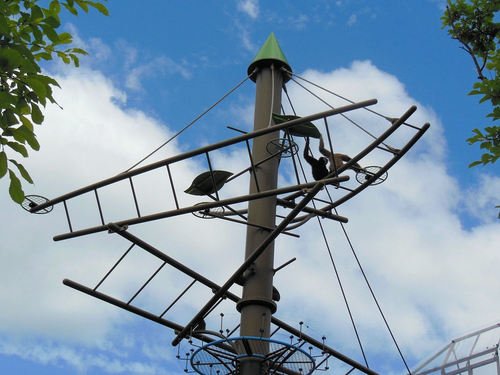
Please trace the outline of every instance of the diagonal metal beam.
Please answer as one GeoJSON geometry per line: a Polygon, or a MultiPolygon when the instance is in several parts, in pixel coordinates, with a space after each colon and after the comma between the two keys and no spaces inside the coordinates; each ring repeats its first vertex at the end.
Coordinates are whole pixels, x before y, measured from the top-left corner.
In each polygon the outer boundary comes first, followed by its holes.
{"type": "MultiPolygon", "coordinates": [[[[220,290],[220,286],[157,249],[151,245],[130,233],[115,225],[109,224],[110,229],[146,251],[152,255],[155,256],[204,285],[208,287],[214,292],[220,290]]],[[[64,279],[63,284],[86,294],[116,306],[135,314],[177,331],[181,330],[182,326],[178,324],[162,318],[139,308],[129,305],[124,302],[103,293],[84,286],[68,279],[64,279]]],[[[328,346],[323,342],[317,340],[273,316],[271,320],[273,324],[289,333],[306,341],[311,345],[336,358],[352,366],[365,374],[374,375],[378,374],[352,359],[328,346]]],[[[229,291],[225,292],[226,297],[236,303],[242,300],[238,296],[229,291]]],[[[214,341],[213,339],[197,335],[195,330],[194,336],[207,343],[214,341]]]]}
{"type": "Polygon", "coordinates": [[[324,183],[318,182],[292,211],[287,216],[246,259],[242,264],[206,304],[192,319],[177,336],[172,342],[172,345],[176,346],[188,333],[191,328],[196,326],[196,325],[210,309],[229,289],[243,274],[249,267],[266,249],[269,244],[275,240],[278,236],[286,227],[302,210],[324,186],[324,183]]]}

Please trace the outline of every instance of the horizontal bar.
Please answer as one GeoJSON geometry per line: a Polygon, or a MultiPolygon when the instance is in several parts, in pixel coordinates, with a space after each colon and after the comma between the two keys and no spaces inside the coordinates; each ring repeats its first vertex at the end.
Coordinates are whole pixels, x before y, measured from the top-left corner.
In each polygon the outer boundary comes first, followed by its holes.
{"type": "MultiPolygon", "coordinates": [[[[121,227],[147,222],[194,212],[229,205],[246,201],[250,201],[304,189],[313,187],[319,181],[322,185],[331,184],[347,181],[350,176],[339,176],[314,182],[286,187],[227,199],[213,202],[204,202],[197,205],[169,211],[116,222],[115,224],[121,227]]],[[[60,235],[54,237],[54,241],[58,241],[108,230],[108,225],[102,225],[60,235]]],[[[347,223],[347,218],[336,215],[328,214],[329,218],[347,223]]]]}
{"type": "MultiPolygon", "coordinates": [[[[274,229],[274,228],[269,227],[261,225],[251,223],[247,221],[243,220],[234,219],[226,216],[208,212],[204,214],[211,216],[211,217],[216,218],[227,221],[245,225],[253,227],[270,231],[274,229]]],[[[300,235],[284,231],[283,230],[282,234],[290,236],[297,238],[300,238],[300,235]]]]}
{"type": "MultiPolygon", "coordinates": [[[[309,207],[305,207],[303,210],[304,212],[325,218],[328,218],[345,223],[349,222],[347,218],[343,218],[343,220],[339,220],[338,216],[329,212],[324,211],[316,209],[309,207]]],[[[296,205],[296,204],[290,201],[285,200],[281,199],[277,199],[277,204],[284,207],[291,208],[293,209],[296,205]]]]}
{"type": "Polygon", "coordinates": [[[224,147],[280,130],[282,130],[304,123],[369,106],[373,105],[377,103],[377,99],[372,99],[348,105],[285,122],[252,132],[220,142],[177,155],[127,172],[122,173],[112,177],[76,190],[53,199],[32,208],[30,212],[37,212],[45,208],[52,206],[65,200],[70,199],[96,189],[149,171],[205,153],[224,147]]]}

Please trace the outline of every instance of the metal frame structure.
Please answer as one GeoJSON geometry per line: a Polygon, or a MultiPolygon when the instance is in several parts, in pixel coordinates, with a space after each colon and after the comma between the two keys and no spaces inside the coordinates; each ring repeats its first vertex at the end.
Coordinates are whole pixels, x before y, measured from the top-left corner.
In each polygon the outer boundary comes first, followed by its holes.
{"type": "Polygon", "coordinates": [[[500,322],[484,329],[478,330],[453,340],[441,350],[420,365],[413,371],[413,375],[474,375],[478,374],[491,375],[495,374],[500,375],[500,361],[499,357],[500,335],[500,322]]]}
{"type": "Polygon", "coordinates": [[[277,182],[278,170],[281,157],[294,156],[298,147],[287,132],[292,127],[323,119],[328,132],[327,118],[368,107],[378,102],[374,99],[359,102],[277,124],[272,121],[272,113],[280,113],[281,93],[284,83],[290,79],[291,69],[272,34],[248,69],[250,78],[256,83],[256,98],[254,131],[130,170],[47,201],[34,199],[27,203],[26,209],[33,213],[47,213],[57,204],[63,204],[69,230],[53,237],[58,241],[107,231],[128,241],[131,245],[93,288],[65,278],[64,284],[79,291],[169,328],[176,333],[171,345],[177,346],[183,341],[199,340],[202,344],[196,353],[214,353],[213,363],[193,361],[193,357],[185,359],[187,364],[190,360],[194,371],[208,374],[223,361],[223,374],[257,375],[270,373],[298,375],[329,369],[328,360],[341,363],[348,375],[356,371],[365,374],[376,375],[375,371],[328,346],[323,339],[319,341],[273,316],[277,309],[273,278],[275,273],[293,260],[277,268],[274,265],[274,240],[281,234],[300,237],[292,231],[316,216],[344,223],[349,219],[336,213],[336,208],[369,187],[385,180],[388,171],[427,131],[429,124],[425,124],[420,128],[409,126],[414,133],[399,150],[384,148],[386,140],[403,126],[417,108],[412,106],[399,118],[391,119],[389,127],[347,163],[319,181],[279,187],[277,182]],[[244,260],[223,285],[218,285],[130,232],[129,227],[137,224],[176,217],[191,213],[201,218],[213,218],[247,225],[247,236],[244,260]],[[205,156],[208,170],[204,175],[216,186],[210,153],[229,146],[242,144],[246,147],[250,166],[241,172],[233,174],[225,183],[247,172],[250,176],[249,194],[224,199],[216,189],[207,194],[213,201],[183,205],[174,183],[172,166],[197,156],[205,156]],[[102,292],[100,287],[133,248],[138,248],[163,262],[127,301],[102,292]],[[145,310],[133,304],[137,297],[162,270],[174,270],[190,278],[190,282],[160,314],[145,310]],[[159,170],[166,172],[172,196],[172,207],[144,216],[134,177],[159,170]],[[128,180],[130,196],[134,204],[134,216],[109,222],[100,197],[101,189],[128,180]],[[196,284],[208,288],[213,294],[209,300],[188,322],[181,324],[165,318],[170,309],[196,284]],[[204,329],[204,321],[223,300],[233,301],[241,316],[240,324],[225,336],[214,338],[212,334],[204,329]],[[354,188],[343,186],[350,178],[343,173],[375,149],[383,149],[391,153],[391,158],[383,165],[375,168],[363,178],[358,179],[359,185],[354,188]],[[75,198],[89,195],[95,199],[98,223],[80,228],[75,228],[67,203],[75,198]],[[329,203],[315,197],[327,184],[338,187],[338,197],[329,203]],[[279,331],[286,332],[290,339],[290,343],[279,342],[272,337],[279,331]],[[294,367],[295,353],[303,353],[306,359],[302,367],[294,367]],[[229,291],[237,283],[244,288],[241,297],[229,291]],[[248,209],[234,209],[232,205],[248,202],[248,209]],[[282,207],[285,214],[277,215],[276,207],[282,207]],[[249,341],[256,345],[249,356],[249,341]],[[318,208],[311,203],[324,202],[325,206],[318,208]],[[311,354],[299,349],[307,344],[311,354]],[[269,150],[269,144],[275,145],[277,139],[279,147],[269,150]],[[229,337],[239,329],[239,338],[229,337]],[[284,131],[287,138],[282,138],[279,131],[284,131]],[[230,359],[230,366],[221,358],[230,359]]]}

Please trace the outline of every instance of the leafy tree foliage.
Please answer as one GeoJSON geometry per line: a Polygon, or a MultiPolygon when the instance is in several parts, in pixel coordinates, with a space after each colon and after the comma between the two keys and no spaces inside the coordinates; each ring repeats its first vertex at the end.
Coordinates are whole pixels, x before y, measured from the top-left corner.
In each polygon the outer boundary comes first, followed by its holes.
{"type": "Polygon", "coordinates": [[[85,50],[78,48],[68,48],[72,41],[72,34],[59,31],[61,24],[60,15],[63,10],[77,16],[79,11],[88,12],[91,7],[106,15],[109,11],[101,2],[85,0],[54,0],[50,1],[34,0],[0,0],[0,178],[10,176],[9,194],[13,201],[20,203],[25,199],[20,177],[29,183],[34,183],[28,172],[17,159],[21,157],[28,157],[28,149],[37,151],[40,147],[35,134],[35,127],[42,124],[44,120],[43,109],[48,102],[57,104],[53,96],[53,88],[60,85],[53,78],[43,74],[39,64],[44,60],[60,59],[65,63],[79,67],[79,56],[87,54],[85,50]]]}
{"type": "Polygon", "coordinates": [[[480,147],[484,152],[480,160],[472,162],[469,167],[496,162],[500,156],[500,126],[495,125],[500,116],[500,80],[498,76],[500,69],[500,53],[498,49],[500,34],[500,24],[496,22],[500,5],[500,0],[448,0],[446,10],[442,17],[443,27],[447,28],[451,37],[459,41],[462,47],[471,57],[478,75],[478,80],[473,86],[473,90],[468,94],[481,96],[480,103],[489,102],[493,109],[487,116],[492,119],[492,124],[481,130],[477,128],[473,129],[474,135],[467,140],[469,144],[479,143],[480,147]]]}

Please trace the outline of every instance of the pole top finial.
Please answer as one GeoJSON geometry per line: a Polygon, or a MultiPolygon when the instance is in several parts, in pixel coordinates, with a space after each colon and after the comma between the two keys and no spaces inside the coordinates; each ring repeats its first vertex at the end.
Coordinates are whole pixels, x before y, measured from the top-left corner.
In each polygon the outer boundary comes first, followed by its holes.
{"type": "MultiPolygon", "coordinates": [[[[253,81],[256,81],[255,69],[261,66],[268,66],[273,63],[279,65],[279,67],[283,67],[287,70],[291,72],[292,70],[283,52],[280,47],[275,35],[272,31],[267,39],[248,68],[248,74],[253,81]]],[[[290,79],[289,74],[283,73],[285,82],[290,79]]]]}

